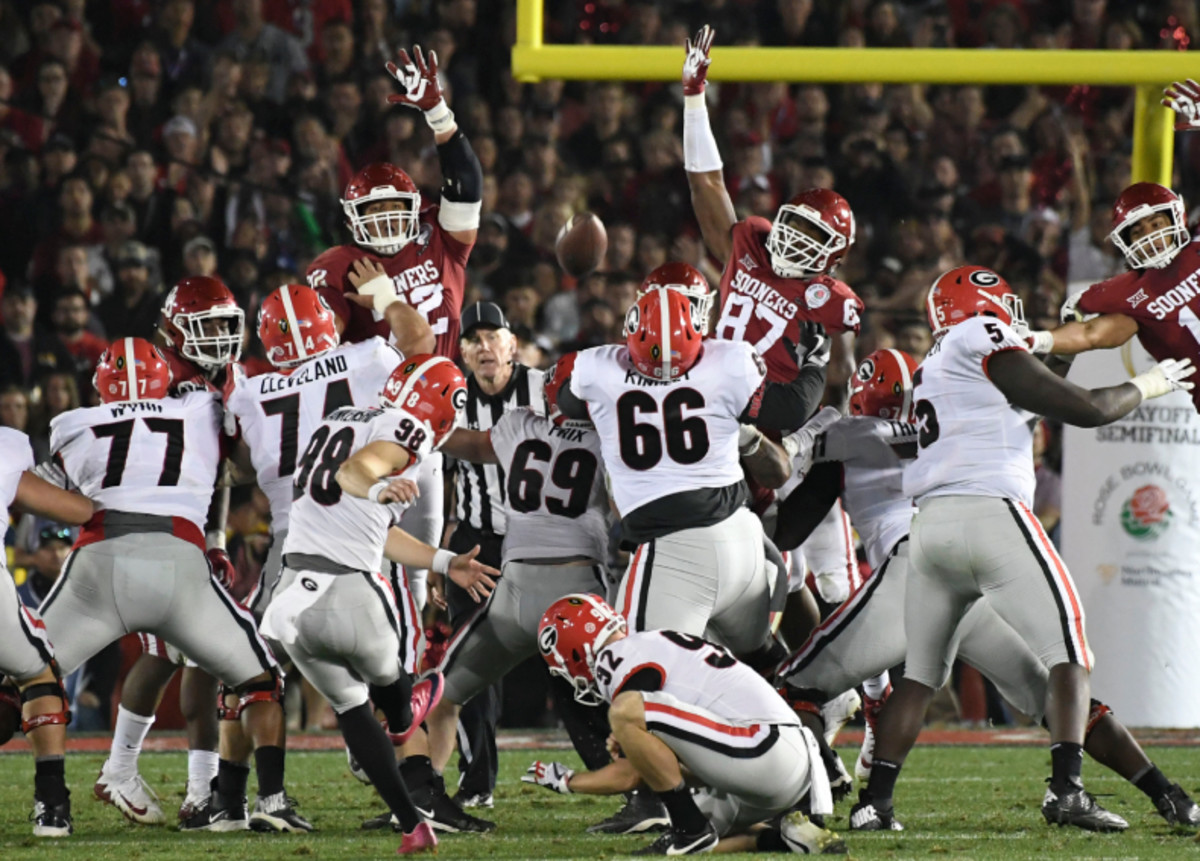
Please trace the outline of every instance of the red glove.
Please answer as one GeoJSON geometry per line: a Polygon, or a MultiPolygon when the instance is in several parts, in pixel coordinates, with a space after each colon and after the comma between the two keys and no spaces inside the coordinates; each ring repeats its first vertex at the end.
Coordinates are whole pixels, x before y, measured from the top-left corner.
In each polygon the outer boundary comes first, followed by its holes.
{"type": "Polygon", "coordinates": [[[1176,112],[1178,119],[1174,128],[1179,131],[1200,130],[1200,83],[1193,79],[1189,79],[1184,83],[1175,82],[1165,89],[1162,104],[1176,112]]]}
{"type": "Polygon", "coordinates": [[[405,49],[400,49],[399,54],[402,68],[391,62],[386,63],[387,70],[406,91],[402,94],[393,94],[388,96],[388,103],[410,105],[427,112],[435,108],[443,99],[443,94],[437,77],[438,63],[436,52],[430,52],[427,64],[420,46],[414,46],[413,51],[414,63],[405,49]]]}
{"type": "Polygon", "coordinates": [[[237,571],[225,549],[211,548],[206,553],[213,575],[226,591],[232,592],[235,583],[237,579],[237,571]]]}
{"type": "Polygon", "coordinates": [[[686,41],[686,56],[682,76],[683,91],[685,95],[701,95],[705,89],[707,72],[711,61],[709,55],[715,32],[709,25],[703,25],[694,38],[686,41]]]}

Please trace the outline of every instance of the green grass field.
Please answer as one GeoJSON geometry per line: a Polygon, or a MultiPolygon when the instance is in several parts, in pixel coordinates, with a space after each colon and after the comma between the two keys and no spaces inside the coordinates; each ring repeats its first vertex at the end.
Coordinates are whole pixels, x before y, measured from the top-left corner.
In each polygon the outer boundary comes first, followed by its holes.
{"type": "MultiPolygon", "coordinates": [[[[1147,799],[1125,782],[1089,762],[1084,777],[1106,806],[1128,819],[1132,828],[1122,835],[1096,835],[1045,826],[1038,811],[1050,760],[1044,748],[922,747],[914,753],[898,787],[897,811],[908,830],[902,834],[872,835],[845,834],[852,858],[1107,859],[1200,858],[1200,848],[1189,833],[1172,830],[1153,812],[1147,799]]],[[[289,753],[287,779],[289,790],[319,831],[307,836],[183,835],[165,828],[136,827],[124,821],[115,810],[91,799],[91,784],[104,757],[77,753],[68,757],[67,778],[74,791],[75,836],[61,841],[34,841],[27,821],[32,790],[32,764],[29,756],[0,756],[0,859],[87,859],[91,861],[173,861],[178,858],[229,861],[303,858],[362,859],[391,857],[398,842],[390,833],[358,831],[360,820],[382,809],[371,791],[349,776],[341,753],[289,753]]],[[[618,857],[648,843],[647,837],[596,837],[584,834],[584,827],[617,809],[614,800],[590,797],[562,797],[519,783],[519,775],[538,752],[501,752],[502,773],[494,816],[499,830],[487,836],[454,835],[443,838],[438,850],[441,858],[511,858],[592,859],[618,857]]],[[[184,754],[143,754],[142,773],[161,794],[171,817],[182,797],[187,768],[184,754]]],[[[1200,748],[1156,747],[1150,751],[1157,764],[1195,796],[1200,788],[1200,748]]],[[[850,802],[841,803],[832,827],[845,828],[850,802]]],[[[575,755],[555,751],[540,756],[573,762],[575,755]]],[[[855,752],[842,750],[847,763],[855,752]]]]}

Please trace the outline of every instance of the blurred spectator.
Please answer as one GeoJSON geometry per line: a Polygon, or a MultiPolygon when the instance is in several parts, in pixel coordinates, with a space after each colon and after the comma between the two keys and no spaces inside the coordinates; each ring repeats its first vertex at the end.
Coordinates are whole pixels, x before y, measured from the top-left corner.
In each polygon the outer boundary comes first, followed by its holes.
{"type": "Polygon", "coordinates": [[[0,387],[15,385],[29,388],[43,375],[59,370],[74,371],[74,358],[54,334],[35,324],[38,303],[30,286],[21,282],[9,282],[0,301],[0,313],[3,317],[3,328],[0,332],[0,387]]]}
{"type": "Polygon", "coordinates": [[[263,19],[263,0],[232,0],[234,23],[233,31],[218,46],[218,50],[230,52],[239,60],[244,60],[252,53],[258,53],[265,58],[270,70],[267,92],[269,98],[276,103],[283,103],[289,78],[293,75],[308,70],[308,61],[301,44],[296,38],[263,19]]]}
{"type": "Polygon", "coordinates": [[[116,283],[114,293],[100,304],[97,313],[109,339],[114,340],[128,336],[152,339],[156,330],[163,299],[161,285],[151,281],[148,250],[144,244],[132,239],[122,249],[116,262],[116,283]]]}
{"type": "Polygon", "coordinates": [[[60,213],[56,229],[34,249],[32,275],[35,280],[45,277],[53,270],[60,247],[69,244],[95,245],[103,241],[103,234],[100,226],[92,216],[94,197],[92,189],[85,178],[77,173],[64,177],[58,192],[58,201],[60,213]]]}
{"type": "Polygon", "coordinates": [[[15,384],[8,384],[0,389],[0,426],[11,428],[23,432],[28,430],[30,408],[28,395],[25,389],[15,384]]]}
{"type": "Polygon", "coordinates": [[[188,241],[183,248],[183,277],[204,276],[210,277],[216,274],[217,268],[216,248],[212,240],[205,236],[196,236],[188,241]]]}
{"type": "Polygon", "coordinates": [[[54,329],[63,345],[74,357],[75,369],[81,388],[90,387],[91,376],[96,364],[108,345],[108,340],[89,330],[91,319],[91,308],[84,292],[76,288],[66,288],[55,299],[52,317],[54,329]]]}

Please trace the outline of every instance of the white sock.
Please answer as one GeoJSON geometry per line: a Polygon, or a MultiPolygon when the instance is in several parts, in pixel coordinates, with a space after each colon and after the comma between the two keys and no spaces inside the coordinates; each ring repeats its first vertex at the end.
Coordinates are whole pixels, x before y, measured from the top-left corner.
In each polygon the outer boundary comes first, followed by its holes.
{"type": "Polygon", "coordinates": [[[211,780],[217,776],[219,761],[219,755],[216,751],[196,750],[188,750],[188,780],[187,791],[188,795],[205,796],[209,794],[211,780]]]}
{"type": "Polygon", "coordinates": [[[890,682],[889,674],[886,670],[876,676],[863,682],[863,689],[866,696],[871,699],[878,700],[882,698],[890,682]]]}
{"type": "Polygon", "coordinates": [[[110,752],[107,773],[109,777],[118,780],[124,780],[136,776],[138,769],[138,760],[144,740],[155,720],[154,716],[145,717],[131,712],[123,706],[119,706],[110,752]]]}

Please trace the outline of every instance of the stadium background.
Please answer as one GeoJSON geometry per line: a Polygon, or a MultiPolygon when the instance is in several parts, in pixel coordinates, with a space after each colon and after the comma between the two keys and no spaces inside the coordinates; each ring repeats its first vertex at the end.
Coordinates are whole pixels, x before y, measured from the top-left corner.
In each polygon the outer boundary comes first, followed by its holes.
{"type": "MultiPolygon", "coordinates": [[[[348,240],[337,198],[352,172],[367,162],[387,159],[406,169],[431,201],[441,179],[431,135],[415,111],[384,102],[395,85],[382,68],[399,47],[419,43],[438,52],[451,105],[484,166],[484,220],[470,260],[467,302],[489,297],[503,305],[520,337],[525,362],[543,366],[561,351],[611,342],[642,275],[669,258],[694,263],[715,283],[719,274],[703,253],[682,166],[680,87],[669,82],[516,82],[510,71],[519,13],[515,3],[468,0],[137,0],[41,2],[0,1],[0,350],[0,423],[29,432],[43,455],[50,418],[91,398],[91,367],[107,339],[151,335],[166,288],[183,275],[218,273],[243,303],[251,332],[258,303],[274,286],[302,280],[307,263],[325,247],[348,240]],[[553,239],[573,212],[600,214],[610,233],[605,270],[575,283],[554,264],[553,239]],[[21,325],[32,314],[31,341],[21,325]]],[[[738,213],[772,217],[779,203],[806,186],[833,186],[851,202],[858,220],[858,240],[839,272],[868,305],[858,353],[895,345],[920,358],[930,344],[921,303],[936,273],[966,261],[999,269],[1022,295],[1034,326],[1051,326],[1069,284],[1095,281],[1123,270],[1106,238],[1110,203],[1131,178],[1135,97],[1131,87],[714,83],[710,110],[738,213]]],[[[721,46],[1187,50],[1200,29],[1195,2],[960,0],[941,2],[782,0],[545,0],[545,41],[673,47],[681,65],[683,40],[704,22],[715,26],[721,46]]],[[[266,546],[265,498],[247,488],[236,492],[230,526],[242,581],[255,577],[266,546]]],[[[61,540],[29,518],[5,535],[11,569],[21,582],[32,569],[52,570],[61,540]]],[[[1044,428],[1036,511],[1052,533],[1059,516],[1059,428],[1044,428]]],[[[1199,202],[1200,135],[1179,136],[1171,180],[1187,201],[1199,202]]],[[[94,686],[96,728],[103,727],[118,677],[115,651],[81,684],[94,686]]],[[[969,673],[961,683],[963,718],[1005,720],[1003,709],[969,673]]],[[[538,722],[546,717],[538,708],[505,715],[509,723],[538,722]]],[[[267,367],[253,338],[245,353],[252,370],[267,367]]]]}

